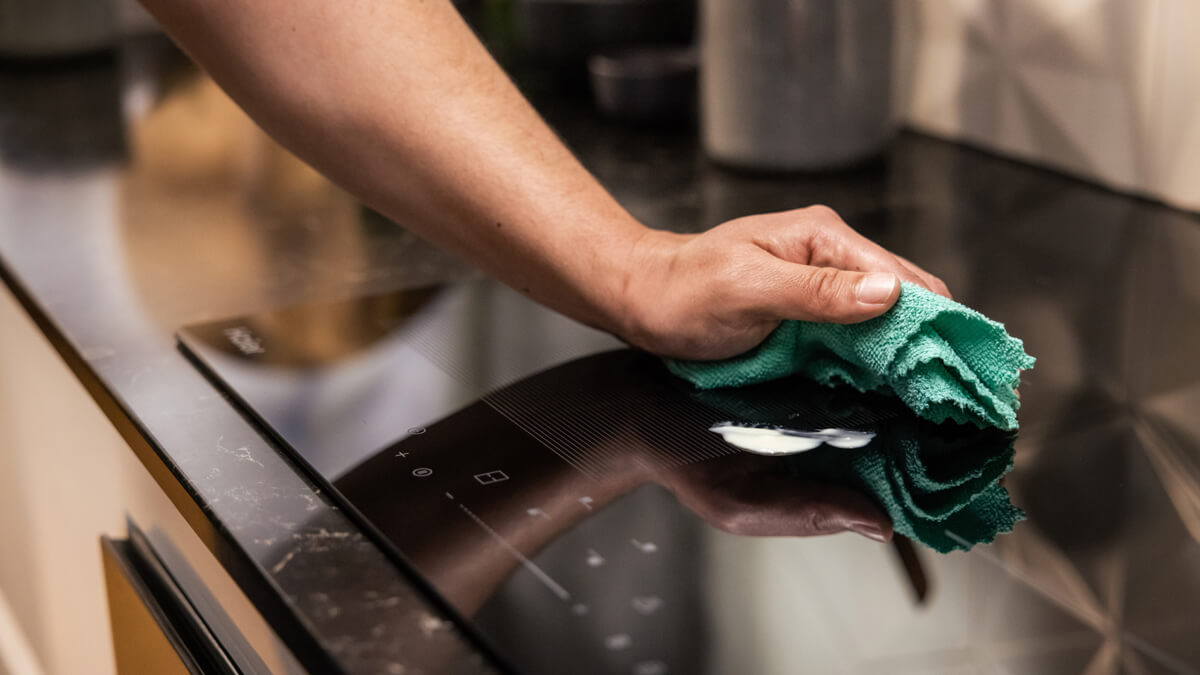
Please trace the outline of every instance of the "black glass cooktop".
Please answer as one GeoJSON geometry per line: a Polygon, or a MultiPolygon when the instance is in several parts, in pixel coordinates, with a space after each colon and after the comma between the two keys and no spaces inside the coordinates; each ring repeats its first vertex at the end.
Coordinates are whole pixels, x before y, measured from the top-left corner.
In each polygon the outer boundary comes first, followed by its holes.
{"type": "MultiPolygon", "coordinates": [[[[1176,500],[1196,499],[1183,471],[1175,483],[1136,473],[1160,469],[1131,460],[1092,409],[1076,416],[1092,433],[1093,452],[1020,453],[1008,485],[1031,518],[993,544],[945,556],[904,542],[884,544],[851,534],[804,536],[834,529],[878,527],[870,497],[847,487],[814,481],[795,469],[795,460],[893,442],[897,428],[919,438],[928,431],[891,398],[825,388],[794,378],[718,397],[703,397],[669,375],[657,360],[546,310],[496,283],[478,281],[304,306],[189,327],[179,334],[183,347],[207,373],[337,495],[498,660],[516,672],[542,674],[964,673],[1196,672],[1200,659],[1200,551],[1176,500]],[[744,449],[803,451],[792,456],[763,456],[744,449]]],[[[988,442],[963,428],[961,443],[988,442]]],[[[1024,422],[1040,402],[1025,396],[1024,422]]]]}

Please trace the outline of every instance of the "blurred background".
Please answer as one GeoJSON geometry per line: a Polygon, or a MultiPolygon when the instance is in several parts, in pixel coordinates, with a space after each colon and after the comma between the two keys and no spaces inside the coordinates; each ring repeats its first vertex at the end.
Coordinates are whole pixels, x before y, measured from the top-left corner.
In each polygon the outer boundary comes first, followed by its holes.
{"type": "MultiPolygon", "coordinates": [[[[1008,672],[1195,673],[1200,556],[1199,364],[1195,348],[1200,329],[1200,96],[1200,3],[1189,0],[465,0],[457,4],[476,31],[580,159],[633,214],[654,227],[692,232],[744,214],[828,202],[859,230],[938,272],[963,299],[1006,323],[1041,360],[1024,391],[1023,433],[1010,486],[1032,522],[984,556],[936,558],[930,568],[947,602],[922,615],[924,643],[899,630],[872,652],[877,672],[898,672],[894,655],[908,652],[907,672],[995,672],[953,650],[985,633],[1008,672]]],[[[14,295],[0,296],[0,674],[113,672],[112,642],[97,535],[122,530],[130,512],[175,520],[161,526],[193,566],[226,581],[206,583],[231,615],[255,613],[233,584],[204,547],[47,340],[47,324],[62,329],[67,350],[127,407],[164,447],[180,450],[173,468],[200,488],[208,513],[253,518],[283,499],[302,513],[313,495],[292,493],[221,464],[243,450],[270,466],[273,448],[252,431],[211,444],[206,435],[230,409],[176,352],[172,334],[181,325],[320,299],[339,299],[476,276],[472,269],[375,214],[277,145],[175,47],[132,0],[0,0],[0,266],[47,314],[35,325],[14,295]],[[201,481],[215,469],[225,470],[223,491],[201,481]]],[[[763,555],[763,565],[783,574],[798,560],[808,567],[795,592],[828,592],[838,641],[805,624],[830,665],[853,646],[869,593],[885,589],[876,631],[914,610],[889,561],[863,542],[794,541],[788,556],[763,555]],[[847,582],[846,568],[880,583],[847,582]]],[[[762,620],[761,668],[786,672],[792,654],[765,645],[797,645],[774,588],[731,597],[730,623],[762,620]]],[[[314,360],[359,344],[344,317],[328,316],[304,328],[303,355],[314,360]]],[[[258,649],[272,672],[292,668],[286,648],[258,649]]],[[[365,397],[389,374],[375,371],[358,383],[365,397]]],[[[246,633],[272,633],[260,617],[246,633]]]]}

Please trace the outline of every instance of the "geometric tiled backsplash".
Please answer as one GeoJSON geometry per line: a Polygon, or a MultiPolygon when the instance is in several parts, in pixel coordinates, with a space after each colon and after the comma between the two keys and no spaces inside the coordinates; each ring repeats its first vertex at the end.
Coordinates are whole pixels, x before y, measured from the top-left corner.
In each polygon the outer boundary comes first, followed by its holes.
{"type": "Polygon", "coordinates": [[[1121,190],[1140,194],[1191,210],[1200,212],[1200,0],[907,0],[896,3],[899,45],[896,90],[901,118],[916,128],[1050,166],[1121,190]]]}

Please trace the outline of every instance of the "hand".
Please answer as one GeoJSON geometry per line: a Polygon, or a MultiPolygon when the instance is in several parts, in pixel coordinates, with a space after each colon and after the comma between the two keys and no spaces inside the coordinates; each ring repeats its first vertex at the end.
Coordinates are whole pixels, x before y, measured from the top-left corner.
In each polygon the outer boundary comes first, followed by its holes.
{"type": "Polygon", "coordinates": [[[803,209],[737,218],[701,234],[687,235],[648,230],[636,243],[623,289],[627,313],[619,333],[633,345],[663,356],[704,360],[727,358],[745,352],[763,340],[784,319],[854,324],[885,313],[898,299],[901,281],[908,281],[950,298],[943,281],[856,233],[830,207],[814,206],[803,209]]]}
{"type": "Polygon", "coordinates": [[[718,529],[737,535],[752,536],[817,536],[851,531],[878,542],[887,542],[894,534],[890,518],[866,495],[856,490],[778,473],[779,460],[740,453],[718,459],[668,469],[656,479],[673,492],[681,503],[718,529]]]}

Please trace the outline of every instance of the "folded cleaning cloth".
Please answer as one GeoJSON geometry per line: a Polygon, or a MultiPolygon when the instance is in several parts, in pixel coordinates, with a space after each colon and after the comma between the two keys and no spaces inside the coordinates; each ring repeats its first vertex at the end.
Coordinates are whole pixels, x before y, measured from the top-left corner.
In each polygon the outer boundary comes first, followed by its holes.
{"type": "Polygon", "coordinates": [[[827,445],[782,459],[792,474],[806,478],[856,488],[872,496],[891,518],[895,531],[943,553],[993,541],[997,534],[1009,532],[1025,515],[1011,504],[1007,490],[997,482],[1013,465],[1015,434],[993,428],[981,429],[971,425],[936,424],[918,418],[893,398],[875,394],[855,394],[843,388],[823,389],[830,394],[819,398],[803,381],[788,380],[743,388],[695,392],[695,398],[706,406],[732,416],[735,423],[798,430],[832,427],[875,432],[875,438],[863,448],[845,449],[827,445]],[[800,400],[784,391],[803,392],[800,400]]]}
{"type": "Polygon", "coordinates": [[[973,310],[913,284],[904,283],[897,303],[885,315],[857,324],[833,324],[786,320],[754,350],[733,358],[714,362],[667,360],[668,370],[702,389],[742,386],[800,372],[824,384],[844,382],[860,390],[891,390],[918,415],[935,422],[950,421],[1016,430],[1019,402],[1015,391],[1022,370],[1031,368],[1035,360],[1024,352],[1022,341],[1008,335],[1002,325],[973,310]]]}
{"type": "Polygon", "coordinates": [[[795,474],[856,486],[872,494],[890,517],[895,531],[943,553],[955,550],[968,550],[976,544],[992,542],[997,534],[1009,532],[1025,515],[1011,504],[1007,490],[997,482],[1013,466],[1013,443],[980,447],[953,462],[954,467],[946,465],[948,457],[931,454],[924,438],[902,438],[878,439],[864,449],[851,452],[828,447],[786,458],[795,474]]]}

